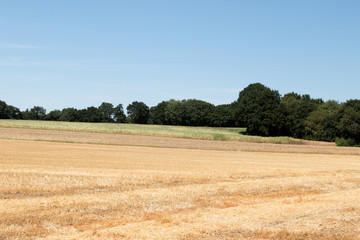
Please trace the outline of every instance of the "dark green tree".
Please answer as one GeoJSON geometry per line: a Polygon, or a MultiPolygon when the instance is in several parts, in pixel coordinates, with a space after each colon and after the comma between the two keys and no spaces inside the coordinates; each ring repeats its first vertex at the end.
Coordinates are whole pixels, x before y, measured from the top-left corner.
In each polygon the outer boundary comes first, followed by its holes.
{"type": "Polygon", "coordinates": [[[204,101],[193,99],[179,101],[172,99],[168,101],[164,101],[155,106],[150,109],[150,116],[149,123],[154,124],[176,125],[193,126],[202,126],[211,125],[211,115],[215,108],[213,105],[204,101]]]}
{"type": "Polygon", "coordinates": [[[306,119],[304,123],[306,134],[306,139],[325,141],[334,141],[336,136],[336,125],[338,120],[338,116],[341,105],[335,101],[328,101],[318,106],[317,110],[312,111],[306,119]]]}
{"type": "Polygon", "coordinates": [[[59,121],[59,120],[61,116],[61,111],[59,110],[52,110],[54,111],[50,111],[45,117],[45,120],[54,121],[59,121]]]}
{"type": "Polygon", "coordinates": [[[335,142],[336,136],[340,135],[338,133],[337,124],[338,126],[340,116],[338,111],[338,113],[334,114],[330,114],[327,118],[324,124],[324,130],[321,141],[322,140],[325,141],[333,142],[334,140],[335,142]]]}
{"type": "Polygon", "coordinates": [[[79,114],[80,118],[79,120],[83,122],[101,122],[101,115],[99,113],[98,108],[92,106],[85,109],[79,110],[79,114]]]}
{"type": "Polygon", "coordinates": [[[297,138],[302,138],[306,135],[305,122],[310,113],[317,109],[318,106],[323,103],[321,99],[313,99],[308,95],[300,95],[296,93],[291,93],[284,95],[280,103],[284,106],[286,118],[286,129],[287,135],[297,138]]]}
{"type": "Polygon", "coordinates": [[[141,124],[145,124],[148,122],[149,116],[149,108],[146,104],[142,102],[135,101],[133,102],[127,106],[128,120],[131,123],[141,124]]]}
{"type": "Polygon", "coordinates": [[[9,117],[7,106],[6,102],[0,100],[0,119],[8,119],[9,117]]]}
{"type": "Polygon", "coordinates": [[[114,121],[118,123],[125,123],[126,121],[126,115],[124,113],[123,106],[124,105],[120,104],[118,105],[113,109],[114,121]]]}
{"type": "Polygon", "coordinates": [[[184,114],[184,110],[181,101],[172,99],[168,101],[165,108],[165,122],[170,125],[182,125],[183,121],[182,119],[184,114]]]}
{"type": "Polygon", "coordinates": [[[98,115],[101,122],[114,122],[113,116],[114,114],[114,109],[113,104],[104,102],[98,107],[98,115]]]}
{"type": "Polygon", "coordinates": [[[24,119],[29,120],[44,120],[46,116],[46,111],[43,107],[39,106],[35,106],[29,110],[27,109],[24,113],[24,119]]]}
{"type": "Polygon", "coordinates": [[[0,119],[22,119],[22,115],[21,111],[17,108],[13,106],[5,104],[7,103],[5,102],[0,100],[0,119]]]}
{"type": "Polygon", "coordinates": [[[60,121],[75,122],[80,122],[81,120],[81,116],[80,111],[74,108],[66,108],[62,110],[61,115],[59,119],[60,121]]]}
{"type": "Polygon", "coordinates": [[[207,126],[211,125],[210,121],[211,115],[215,108],[214,105],[211,104],[207,102],[195,99],[191,99],[187,100],[183,100],[181,103],[182,113],[183,114],[181,119],[182,119],[181,125],[190,126],[207,126]]]}
{"type": "Polygon", "coordinates": [[[339,133],[339,137],[347,140],[350,144],[348,145],[359,145],[360,143],[360,100],[350,100],[345,103],[341,109],[339,114],[340,118],[339,122],[337,126],[339,133]]]}
{"type": "Polygon", "coordinates": [[[282,135],[285,122],[285,117],[282,108],[280,104],[280,95],[278,91],[272,90],[264,85],[259,83],[254,83],[256,84],[251,84],[239,93],[239,97],[237,102],[236,111],[236,116],[239,122],[243,122],[247,128],[247,133],[252,135],[269,136],[275,136],[282,135]]]}
{"type": "Polygon", "coordinates": [[[23,118],[22,113],[19,109],[19,108],[9,105],[8,106],[8,110],[9,118],[14,119],[21,119],[23,118]]]}
{"type": "Polygon", "coordinates": [[[166,125],[170,124],[166,121],[166,109],[168,102],[169,101],[162,101],[162,102],[155,106],[150,108],[149,115],[149,123],[152,124],[162,125],[166,125]]]}
{"type": "Polygon", "coordinates": [[[211,126],[220,127],[234,127],[235,125],[235,113],[234,115],[235,104],[222,104],[224,105],[220,105],[216,106],[210,115],[210,122],[211,126]]]}

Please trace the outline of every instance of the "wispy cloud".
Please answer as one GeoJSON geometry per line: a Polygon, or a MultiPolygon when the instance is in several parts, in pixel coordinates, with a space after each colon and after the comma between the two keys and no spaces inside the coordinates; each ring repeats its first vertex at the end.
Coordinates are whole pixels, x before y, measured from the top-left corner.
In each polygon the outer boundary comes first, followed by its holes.
{"type": "Polygon", "coordinates": [[[31,45],[15,44],[4,43],[0,43],[0,48],[21,49],[34,49],[32,50],[47,49],[44,47],[31,45]]]}
{"type": "Polygon", "coordinates": [[[134,64],[112,63],[108,63],[99,61],[87,60],[82,61],[72,60],[64,60],[44,59],[36,60],[14,57],[0,58],[0,66],[9,67],[34,67],[64,69],[70,70],[87,71],[93,71],[120,72],[126,70],[148,70],[157,69],[161,68],[161,65],[151,64],[134,64]]]}

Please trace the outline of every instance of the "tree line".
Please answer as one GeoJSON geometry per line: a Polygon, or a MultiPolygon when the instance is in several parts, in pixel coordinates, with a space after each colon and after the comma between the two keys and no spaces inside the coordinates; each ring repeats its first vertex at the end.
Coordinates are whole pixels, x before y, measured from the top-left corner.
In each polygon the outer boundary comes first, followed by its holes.
{"type": "Polygon", "coordinates": [[[23,111],[0,100],[0,119],[47,120],[54,121],[87,122],[128,123],[166,125],[193,126],[232,127],[246,127],[246,133],[251,135],[268,136],[287,136],[304,139],[323,141],[336,141],[337,145],[352,146],[360,146],[360,100],[349,100],[343,103],[332,100],[327,101],[312,98],[307,94],[301,95],[293,92],[281,96],[278,91],[272,89],[260,83],[255,83],[248,86],[240,92],[237,100],[230,104],[214,105],[205,101],[195,99],[163,101],[150,108],[144,103],[135,101],[128,105],[126,109],[126,116],[122,104],[115,106],[113,104],[104,102],[98,107],[89,107],[84,109],[68,108],[61,110],[54,110],[47,113],[43,107],[37,106],[23,111]]]}

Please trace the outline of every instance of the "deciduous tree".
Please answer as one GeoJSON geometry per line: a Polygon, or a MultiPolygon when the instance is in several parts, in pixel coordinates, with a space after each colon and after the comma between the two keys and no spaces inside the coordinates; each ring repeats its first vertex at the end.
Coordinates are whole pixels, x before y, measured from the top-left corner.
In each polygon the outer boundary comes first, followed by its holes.
{"type": "Polygon", "coordinates": [[[360,144],[360,100],[350,100],[345,103],[340,111],[340,120],[338,126],[337,125],[339,132],[339,137],[346,139],[352,139],[354,144],[360,144]]]}
{"type": "Polygon", "coordinates": [[[145,124],[148,122],[149,114],[149,108],[146,104],[142,102],[135,101],[133,102],[127,106],[128,119],[130,123],[145,124]]]}
{"type": "Polygon", "coordinates": [[[101,122],[114,122],[114,109],[113,104],[104,102],[98,107],[97,112],[98,110],[98,118],[99,118],[101,122]]]}
{"type": "Polygon", "coordinates": [[[125,123],[126,121],[126,115],[124,113],[123,106],[122,104],[118,104],[114,109],[113,111],[114,117],[115,122],[120,123],[125,123]]]}
{"type": "Polygon", "coordinates": [[[259,83],[254,83],[256,84],[251,84],[239,93],[239,97],[237,102],[236,111],[236,115],[238,119],[238,122],[243,122],[247,128],[247,133],[252,135],[269,136],[275,136],[282,135],[283,131],[284,122],[284,118],[283,111],[280,104],[280,94],[276,91],[269,88],[259,83]]]}

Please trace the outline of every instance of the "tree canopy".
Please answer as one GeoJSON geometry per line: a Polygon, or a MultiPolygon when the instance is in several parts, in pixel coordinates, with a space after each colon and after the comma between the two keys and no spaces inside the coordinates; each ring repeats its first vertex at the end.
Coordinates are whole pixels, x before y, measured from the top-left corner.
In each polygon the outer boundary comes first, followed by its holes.
{"type": "Polygon", "coordinates": [[[128,117],[128,121],[131,123],[141,124],[145,124],[148,122],[149,116],[149,108],[146,104],[142,102],[135,101],[128,105],[127,109],[128,117]]]}
{"type": "Polygon", "coordinates": [[[271,136],[278,136],[283,133],[284,115],[280,103],[281,100],[280,95],[277,91],[271,89],[259,83],[254,83],[256,84],[251,84],[239,93],[236,110],[237,114],[238,123],[243,123],[247,128],[247,133],[252,135],[271,136]]]}
{"type": "Polygon", "coordinates": [[[337,126],[339,132],[339,136],[348,140],[350,140],[355,144],[360,144],[360,100],[350,100],[345,103],[340,111],[340,116],[339,122],[337,126]]]}

